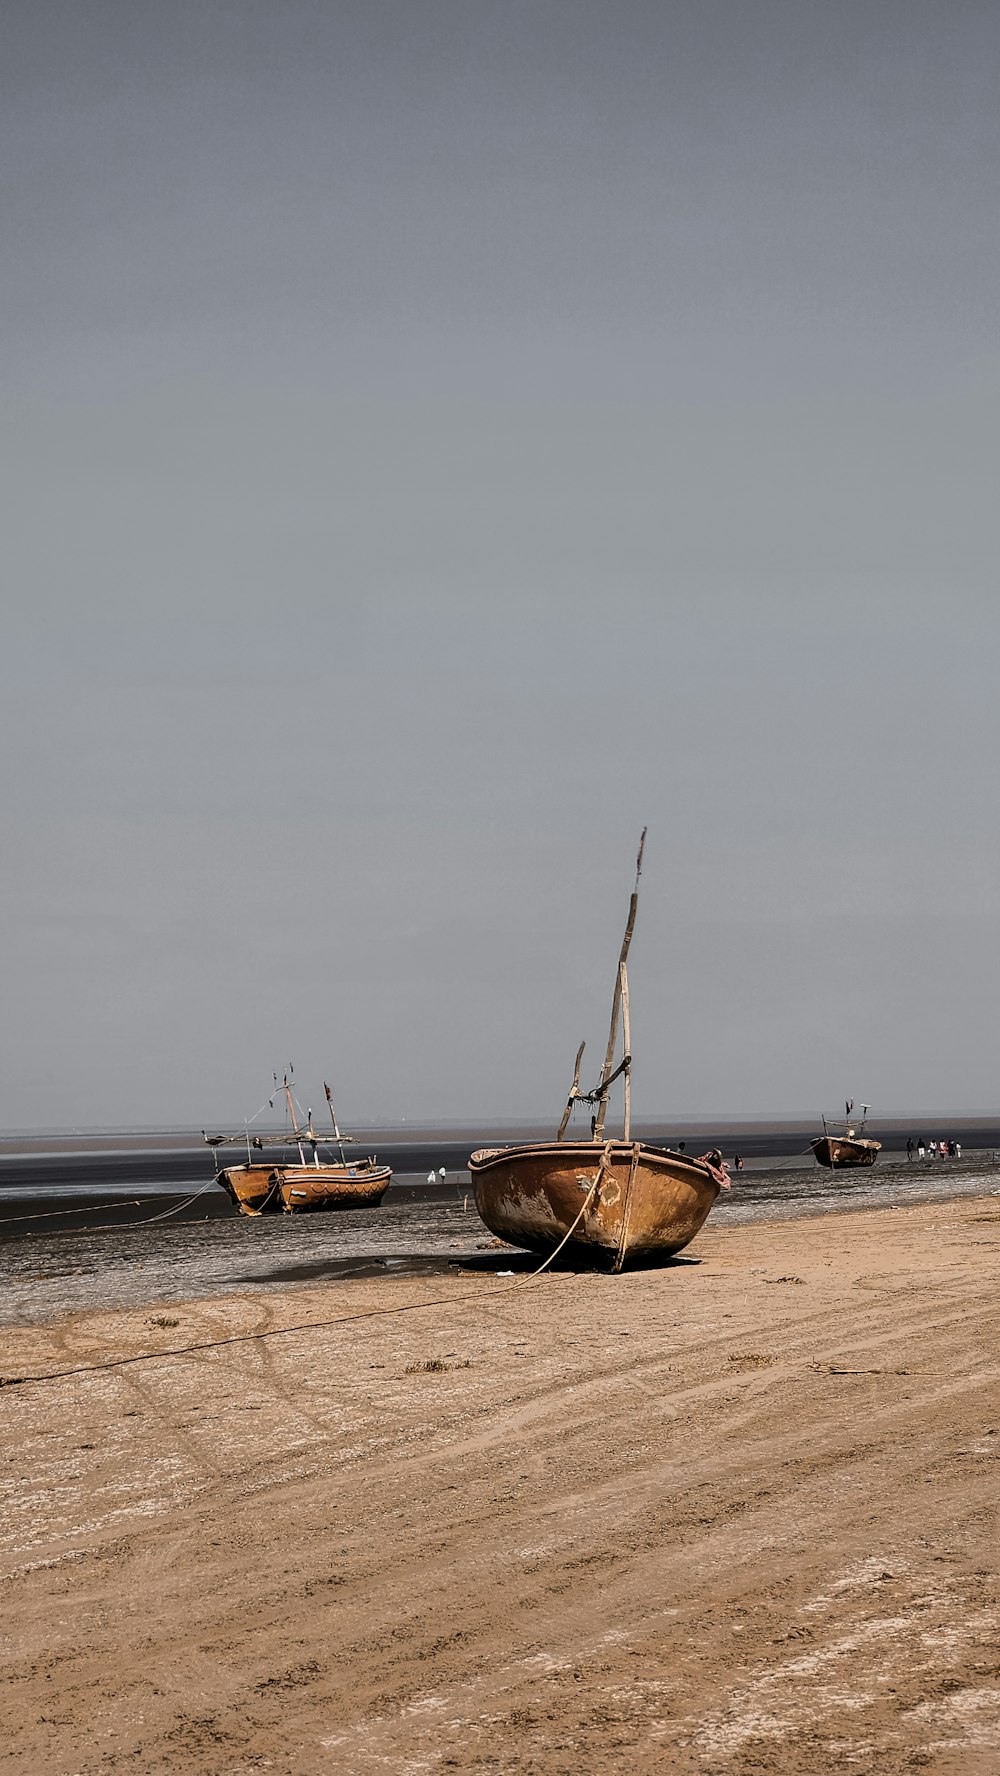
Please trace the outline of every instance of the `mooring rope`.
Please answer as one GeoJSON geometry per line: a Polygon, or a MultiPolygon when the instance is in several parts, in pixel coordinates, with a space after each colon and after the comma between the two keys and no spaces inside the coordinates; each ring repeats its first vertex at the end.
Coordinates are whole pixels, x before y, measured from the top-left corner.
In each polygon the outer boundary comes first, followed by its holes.
{"type": "MultiPolygon", "coordinates": [[[[106,1371],[143,1362],[185,1356],[230,1345],[254,1342],[298,1332],[322,1329],[375,1317],[387,1317],[436,1305],[445,1305],[473,1298],[479,1300],[511,1297],[511,1290],[490,1291],[486,1296],[476,1288],[457,1295],[438,1296],[425,1301],[371,1309],[355,1314],[334,1317],[326,1320],[298,1323],[292,1326],[198,1342],[184,1347],[175,1347],[49,1372],[18,1376],[0,1376],[0,1389],[106,1371]]],[[[610,1140],[605,1145],[597,1171],[577,1215],[559,1244],[537,1269],[521,1279],[514,1290],[537,1279],[551,1264],[571,1238],[589,1206],[609,1165],[611,1152],[617,1141],[610,1140]]],[[[187,1201],[192,1201],[211,1186],[206,1186],[187,1201]]]]}
{"type": "MultiPolygon", "coordinates": [[[[422,1301],[365,1310],[358,1313],[249,1333],[202,1341],[185,1346],[145,1352],[92,1364],[85,1364],[55,1371],[17,1376],[0,1376],[0,1389],[106,1371],[121,1367],[162,1359],[181,1357],[231,1345],[250,1343],[295,1333],[312,1331],[376,1317],[388,1317],[437,1305],[447,1305],[469,1299],[488,1300],[510,1297],[511,1290],[484,1291],[476,1289],[463,1291],[459,1294],[435,1297],[422,1301]]],[[[538,1271],[522,1281],[531,1281],[538,1271]]]]}
{"type": "Polygon", "coordinates": [[[142,1206],[142,1199],[122,1199],[117,1202],[100,1203],[73,1209],[63,1209],[41,1213],[5,1216],[0,1219],[0,1229],[10,1221],[19,1223],[41,1219],[58,1218],[71,1215],[76,1215],[129,1206],[142,1206]]]}
{"type": "Polygon", "coordinates": [[[537,1269],[521,1280],[523,1284],[542,1274],[568,1242],[582,1218],[596,1192],[604,1173],[608,1168],[611,1150],[617,1144],[613,1139],[605,1144],[598,1170],[577,1216],[559,1244],[537,1269]]]}
{"type": "MultiPolygon", "coordinates": [[[[76,1208],[68,1208],[22,1215],[0,1216],[0,1231],[9,1222],[20,1224],[27,1221],[49,1219],[135,1206],[143,1206],[143,1199],[121,1199],[76,1208]]],[[[218,1179],[214,1178],[171,1209],[140,1220],[130,1222],[123,1225],[143,1227],[167,1218],[181,1211],[218,1184],[218,1179]]],[[[120,1224],[107,1224],[107,1228],[96,1228],[92,1231],[116,1229],[120,1224]]]]}
{"type": "Polygon", "coordinates": [[[210,1189],[218,1187],[217,1178],[214,1178],[184,1200],[172,1208],[129,1225],[144,1227],[163,1220],[181,1212],[202,1196],[210,1189]]]}

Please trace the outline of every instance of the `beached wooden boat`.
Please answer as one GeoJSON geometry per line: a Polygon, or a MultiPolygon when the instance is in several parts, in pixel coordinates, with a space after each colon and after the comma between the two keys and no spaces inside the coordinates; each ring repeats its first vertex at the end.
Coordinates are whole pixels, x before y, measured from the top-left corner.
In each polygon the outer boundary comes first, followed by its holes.
{"type": "Polygon", "coordinates": [[[284,1165],[272,1162],[268,1165],[244,1164],[221,1168],[217,1173],[217,1180],[243,1214],[252,1215],[374,1207],[379,1205],[392,1176],[391,1168],[377,1165],[373,1158],[357,1162],[284,1165]]]}
{"type": "Polygon", "coordinates": [[[826,1133],[811,1143],[812,1149],[819,1164],[830,1169],[853,1167],[868,1167],[873,1166],[881,1149],[881,1143],[870,1138],[861,1138],[846,1134],[842,1137],[826,1133]]]}
{"type": "Polygon", "coordinates": [[[564,1244],[569,1255],[607,1260],[615,1271],[630,1261],[669,1256],[685,1247],[701,1228],[727,1178],[719,1165],[642,1143],[552,1142],[532,1147],[479,1150],[468,1161],[477,1209],[490,1230],[511,1243],[545,1255],[564,1244]]]}
{"type": "Polygon", "coordinates": [[[296,1213],[355,1209],[378,1206],[392,1177],[391,1167],[378,1164],[375,1157],[354,1160],[344,1155],[344,1145],[354,1139],[339,1130],[329,1086],[324,1085],[333,1125],[333,1138],[323,1138],[314,1130],[311,1109],[302,1124],[292,1096],[290,1068],[282,1082],[291,1129],[279,1135],[249,1135],[249,1124],[237,1135],[205,1135],[205,1139],[216,1151],[216,1179],[243,1214],[251,1216],[274,1213],[296,1213]],[[237,1144],[246,1147],[246,1160],[236,1164],[224,1164],[224,1149],[237,1144]],[[268,1147],[298,1150],[298,1163],[276,1155],[268,1161],[263,1154],[268,1147]],[[322,1151],[336,1145],[338,1157],[321,1157],[322,1151]]]}
{"type": "Polygon", "coordinates": [[[823,1117],[824,1133],[810,1144],[819,1164],[829,1169],[873,1166],[881,1149],[881,1142],[865,1136],[864,1132],[869,1105],[864,1105],[860,1129],[856,1131],[850,1120],[854,1102],[846,1101],[846,1117],[843,1124],[831,1124],[823,1117]]]}
{"type": "Polygon", "coordinates": [[[627,957],[635,922],[645,835],[643,831],[615,986],[609,1039],[600,1082],[591,1093],[580,1092],[579,1083],[584,1044],[580,1044],[567,1105],[554,1142],[477,1150],[468,1161],[477,1209],[486,1225],[498,1238],[550,1257],[563,1250],[618,1271],[627,1263],[669,1257],[693,1240],[729,1179],[718,1149],[700,1158],[630,1140],[630,1041],[627,957]],[[621,1076],[625,1096],[623,1138],[605,1140],[604,1127],[611,1086],[621,1076]],[[578,1104],[594,1106],[589,1139],[564,1141],[571,1114],[578,1104]],[[622,1029],[623,1056],[615,1067],[619,1021],[622,1029]]]}

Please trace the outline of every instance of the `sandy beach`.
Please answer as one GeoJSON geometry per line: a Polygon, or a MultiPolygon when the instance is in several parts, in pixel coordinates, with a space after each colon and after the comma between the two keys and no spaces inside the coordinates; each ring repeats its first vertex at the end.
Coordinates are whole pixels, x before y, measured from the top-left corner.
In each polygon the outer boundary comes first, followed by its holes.
{"type": "Polygon", "coordinates": [[[0,1374],[22,1380],[0,1390],[4,1461],[3,1555],[5,1740],[0,1767],[37,1776],[399,1773],[755,1772],[810,1776],[841,1769],[993,1775],[1000,1762],[1000,1609],[996,1556],[1000,1431],[996,1289],[1000,1201],[989,1197],[742,1226],[713,1219],[678,1263],[616,1277],[574,1272],[503,1276],[510,1255],[499,1247],[431,1274],[361,1275],[219,1297],[73,1313],[0,1333],[0,1374]]]}

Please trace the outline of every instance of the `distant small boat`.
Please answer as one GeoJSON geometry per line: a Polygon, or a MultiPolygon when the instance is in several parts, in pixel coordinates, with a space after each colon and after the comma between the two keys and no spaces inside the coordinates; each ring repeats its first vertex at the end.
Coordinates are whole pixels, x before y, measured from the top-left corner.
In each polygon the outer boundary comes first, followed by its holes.
{"type": "Polygon", "coordinates": [[[635,880],[615,984],[609,1041],[600,1083],[591,1093],[580,1093],[579,1082],[584,1043],[580,1045],[567,1105],[554,1142],[473,1152],[468,1163],[478,1212],[491,1232],[510,1243],[550,1257],[565,1247],[575,1257],[606,1263],[617,1272],[629,1261],[669,1256],[685,1247],[699,1231],[728,1178],[718,1149],[700,1158],[630,1140],[630,1043],[627,956],[634,927],[645,834],[640,841],[635,880]],[[625,1097],[623,1138],[604,1140],[604,1126],[611,1085],[622,1076],[625,1097]],[[594,1105],[590,1139],[563,1141],[575,1104],[594,1105]],[[619,1016],[622,1024],[623,1058],[615,1068],[619,1016]]]}
{"type": "Polygon", "coordinates": [[[324,1085],[333,1125],[332,1138],[316,1134],[309,1109],[304,1124],[300,1123],[291,1088],[291,1068],[282,1080],[291,1131],[277,1135],[250,1135],[249,1124],[235,1135],[205,1135],[206,1142],[215,1150],[216,1181],[225,1189],[242,1214],[252,1216],[274,1213],[297,1213],[378,1207],[392,1176],[391,1167],[378,1165],[375,1156],[351,1161],[342,1150],[355,1139],[339,1130],[329,1085],[324,1085]],[[267,1148],[283,1149],[298,1148],[299,1164],[277,1157],[268,1161],[262,1156],[267,1148]],[[222,1164],[225,1148],[245,1145],[247,1158],[237,1164],[222,1164]],[[320,1158],[321,1150],[337,1147],[339,1158],[320,1158]]]}
{"type": "Polygon", "coordinates": [[[829,1169],[873,1166],[881,1149],[881,1143],[863,1134],[869,1106],[865,1104],[859,1132],[856,1132],[850,1120],[854,1101],[848,1100],[845,1105],[846,1116],[843,1125],[829,1123],[823,1116],[824,1133],[810,1144],[819,1164],[829,1169]]]}

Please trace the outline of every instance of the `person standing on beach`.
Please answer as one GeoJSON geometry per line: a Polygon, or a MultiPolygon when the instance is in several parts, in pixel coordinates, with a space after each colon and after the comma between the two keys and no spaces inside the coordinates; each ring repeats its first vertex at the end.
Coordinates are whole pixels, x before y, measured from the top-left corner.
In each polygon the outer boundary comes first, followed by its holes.
{"type": "Polygon", "coordinates": [[[912,1137],[908,1137],[906,1145],[906,1151],[908,1163],[912,1160],[914,1149],[914,1143],[912,1137]]]}
{"type": "Polygon", "coordinates": [[[737,1153],[734,1157],[734,1165],[737,1172],[741,1173],[744,1166],[744,1162],[742,1156],[737,1153]]]}
{"type": "Polygon", "coordinates": [[[918,1161],[922,1162],[925,1157],[925,1146],[924,1137],[919,1137],[917,1149],[918,1157],[918,1161]]]}

